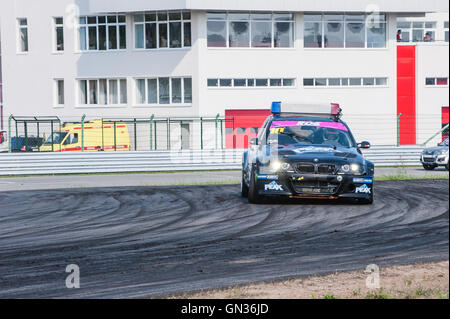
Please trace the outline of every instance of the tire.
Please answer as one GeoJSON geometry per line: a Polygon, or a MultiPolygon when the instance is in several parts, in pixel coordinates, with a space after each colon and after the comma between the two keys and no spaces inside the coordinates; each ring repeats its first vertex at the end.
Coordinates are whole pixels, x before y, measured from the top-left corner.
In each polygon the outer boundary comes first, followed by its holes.
{"type": "Polygon", "coordinates": [[[256,184],[256,177],[254,168],[252,168],[251,171],[250,182],[250,186],[248,192],[248,199],[249,203],[256,204],[262,203],[263,201],[263,197],[259,195],[257,189],[256,184]]]}
{"type": "Polygon", "coordinates": [[[242,197],[247,198],[249,193],[249,189],[246,183],[245,182],[244,175],[242,171],[241,189],[241,195],[242,197]]]}
{"type": "Polygon", "coordinates": [[[433,170],[437,167],[434,165],[433,165],[423,164],[424,169],[427,170],[433,170]]]}

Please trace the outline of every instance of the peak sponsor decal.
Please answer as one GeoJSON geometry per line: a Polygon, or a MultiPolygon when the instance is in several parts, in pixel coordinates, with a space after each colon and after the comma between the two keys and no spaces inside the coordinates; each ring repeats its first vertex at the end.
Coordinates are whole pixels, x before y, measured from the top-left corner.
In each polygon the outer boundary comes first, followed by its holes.
{"type": "Polygon", "coordinates": [[[274,181],[268,184],[265,184],[265,191],[269,190],[278,191],[283,191],[283,189],[282,185],[278,184],[278,183],[274,181]]]}
{"type": "Polygon", "coordinates": [[[370,188],[365,184],[361,186],[356,188],[355,191],[355,193],[371,194],[371,188],[370,188]]]}

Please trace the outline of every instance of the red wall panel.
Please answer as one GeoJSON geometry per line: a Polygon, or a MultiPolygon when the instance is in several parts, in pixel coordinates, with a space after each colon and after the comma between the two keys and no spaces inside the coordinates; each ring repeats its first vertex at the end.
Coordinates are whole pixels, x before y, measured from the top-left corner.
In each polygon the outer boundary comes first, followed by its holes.
{"type": "Polygon", "coordinates": [[[271,113],[269,109],[260,109],[256,110],[225,110],[225,117],[227,120],[225,125],[226,131],[226,148],[247,148],[249,144],[250,139],[257,136],[257,132],[253,132],[252,128],[260,128],[266,119],[271,113]]]}
{"type": "Polygon", "coordinates": [[[416,49],[415,45],[399,45],[397,48],[397,115],[402,113],[399,123],[399,137],[401,145],[416,144],[416,49]]]}

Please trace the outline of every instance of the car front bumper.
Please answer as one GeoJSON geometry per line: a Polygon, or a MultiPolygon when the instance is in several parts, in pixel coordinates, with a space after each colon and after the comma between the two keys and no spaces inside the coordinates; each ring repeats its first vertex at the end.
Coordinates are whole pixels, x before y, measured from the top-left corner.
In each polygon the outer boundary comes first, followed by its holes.
{"type": "Polygon", "coordinates": [[[446,165],[448,164],[449,156],[447,155],[426,155],[422,154],[420,160],[422,164],[427,165],[435,165],[437,166],[442,165],[446,165]]]}
{"type": "Polygon", "coordinates": [[[372,195],[373,189],[373,176],[334,175],[316,174],[277,173],[279,174],[261,174],[257,175],[256,186],[260,195],[269,195],[285,196],[297,198],[322,198],[326,199],[349,198],[356,198],[367,199],[372,195]]]}

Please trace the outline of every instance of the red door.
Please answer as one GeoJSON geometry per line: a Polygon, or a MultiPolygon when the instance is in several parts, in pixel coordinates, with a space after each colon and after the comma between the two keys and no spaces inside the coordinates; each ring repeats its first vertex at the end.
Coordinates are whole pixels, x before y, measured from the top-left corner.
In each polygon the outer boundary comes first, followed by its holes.
{"type": "MultiPolygon", "coordinates": [[[[442,107],[442,128],[449,124],[449,108],[447,105],[446,107],[442,107]]],[[[442,138],[443,140],[449,137],[449,130],[448,128],[442,132],[442,138]]]]}
{"type": "Polygon", "coordinates": [[[410,144],[416,144],[416,65],[416,45],[399,45],[397,48],[397,115],[402,114],[399,121],[399,137],[401,145],[410,144]]]}
{"type": "Polygon", "coordinates": [[[270,114],[270,110],[264,109],[260,109],[256,110],[225,110],[226,126],[226,148],[248,148],[250,139],[257,136],[259,129],[270,114]]]}

